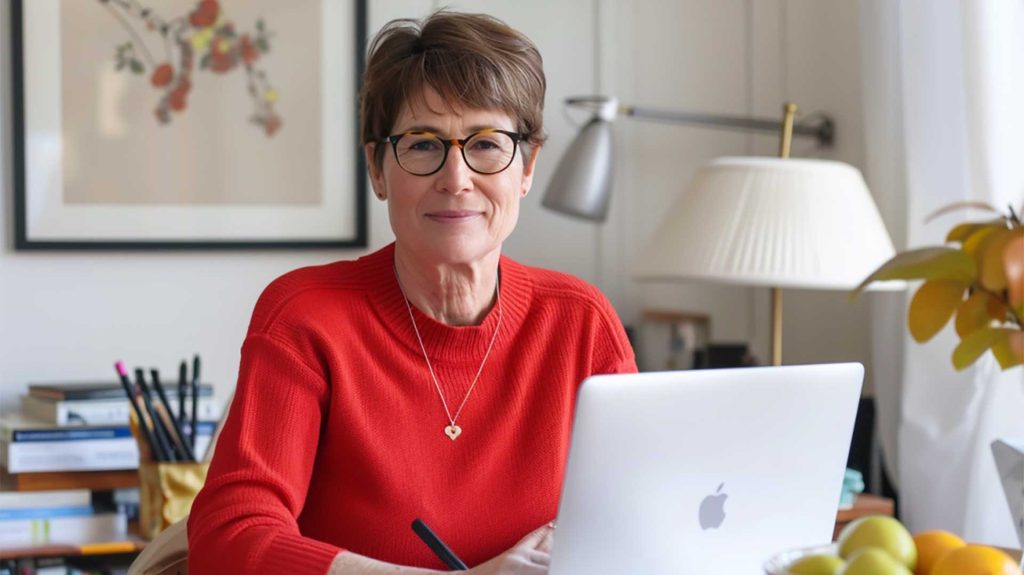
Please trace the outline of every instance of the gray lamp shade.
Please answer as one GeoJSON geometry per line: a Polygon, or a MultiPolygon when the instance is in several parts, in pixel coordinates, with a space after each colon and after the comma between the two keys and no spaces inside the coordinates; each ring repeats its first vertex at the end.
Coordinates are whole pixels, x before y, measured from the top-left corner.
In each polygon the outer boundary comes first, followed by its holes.
{"type": "Polygon", "coordinates": [[[542,203],[544,207],[569,215],[589,220],[603,222],[606,218],[611,192],[613,144],[611,122],[595,116],[581,130],[561,160],[546,190],[542,203]]]}

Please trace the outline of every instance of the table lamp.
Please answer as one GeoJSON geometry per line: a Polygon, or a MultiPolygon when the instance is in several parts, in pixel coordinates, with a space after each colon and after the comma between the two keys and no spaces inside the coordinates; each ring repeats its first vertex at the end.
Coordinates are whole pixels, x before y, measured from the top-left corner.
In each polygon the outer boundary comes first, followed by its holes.
{"type": "MultiPolygon", "coordinates": [[[[740,285],[772,287],[772,365],[781,365],[781,288],[852,290],[877,267],[896,253],[877,209],[858,170],[846,164],[835,161],[757,157],[729,157],[716,159],[702,167],[668,212],[635,269],[638,279],[657,280],[701,279],[740,285]]],[[[902,289],[902,284],[888,284],[887,289],[902,289]]]]}
{"type": "MultiPolygon", "coordinates": [[[[779,158],[757,157],[720,158],[704,166],[676,201],[640,259],[635,275],[642,280],[671,280],[702,279],[742,285],[767,286],[772,289],[772,365],[782,365],[782,287],[851,290],[896,252],[860,172],[847,164],[827,160],[789,159],[793,134],[816,137],[821,145],[830,144],[835,128],[826,115],[818,126],[794,125],[797,105],[786,103],[782,122],[749,118],[702,117],[683,113],[663,113],[627,107],[635,115],[670,121],[755,130],[780,130],[779,158]]],[[[591,220],[605,219],[612,161],[610,125],[619,104],[612,99],[579,98],[568,103],[589,104],[596,112],[558,166],[542,205],[551,209],[591,220]]],[[[903,282],[874,283],[874,289],[904,289],[903,282]]]]}

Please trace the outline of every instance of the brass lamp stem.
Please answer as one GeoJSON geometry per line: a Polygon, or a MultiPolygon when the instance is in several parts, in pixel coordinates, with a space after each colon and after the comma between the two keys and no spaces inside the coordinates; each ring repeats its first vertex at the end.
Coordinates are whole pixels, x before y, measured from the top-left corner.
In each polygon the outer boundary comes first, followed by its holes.
{"type": "Polygon", "coordinates": [[[772,366],[780,366],[782,363],[782,290],[777,287],[771,287],[772,303],[771,307],[772,319],[772,366]]]}
{"type": "MultiPolygon", "coordinates": [[[[771,307],[772,319],[772,339],[771,343],[772,353],[772,365],[779,367],[782,363],[782,293],[781,288],[771,287],[772,301],[771,307]]],[[[783,107],[784,115],[779,152],[780,158],[789,158],[792,140],[794,119],[797,111],[797,105],[788,101],[783,107]]]]}
{"type": "Polygon", "coordinates": [[[782,128],[779,156],[781,158],[789,158],[792,140],[794,119],[797,111],[797,105],[791,102],[787,102],[783,107],[784,112],[784,116],[782,128]]]}

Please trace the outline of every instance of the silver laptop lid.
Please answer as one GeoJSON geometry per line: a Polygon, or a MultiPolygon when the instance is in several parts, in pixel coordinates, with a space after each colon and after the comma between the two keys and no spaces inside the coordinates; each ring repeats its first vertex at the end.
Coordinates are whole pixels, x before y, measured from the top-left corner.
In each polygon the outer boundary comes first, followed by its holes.
{"type": "Polygon", "coordinates": [[[837,364],[670,372],[594,376],[585,381],[580,392],[562,493],[550,573],[554,575],[619,575],[637,573],[648,575],[758,575],[766,558],[787,549],[830,542],[863,378],[862,364],[837,364]]]}

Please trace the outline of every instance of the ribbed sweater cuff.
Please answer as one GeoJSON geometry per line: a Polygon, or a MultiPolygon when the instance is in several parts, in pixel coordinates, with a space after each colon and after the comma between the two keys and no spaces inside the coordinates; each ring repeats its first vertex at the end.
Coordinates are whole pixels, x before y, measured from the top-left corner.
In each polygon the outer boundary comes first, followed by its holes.
{"type": "Polygon", "coordinates": [[[326,575],[335,557],[343,550],[335,546],[306,537],[289,534],[283,534],[275,537],[266,550],[263,563],[260,567],[260,572],[275,573],[287,573],[295,575],[326,575]]]}

